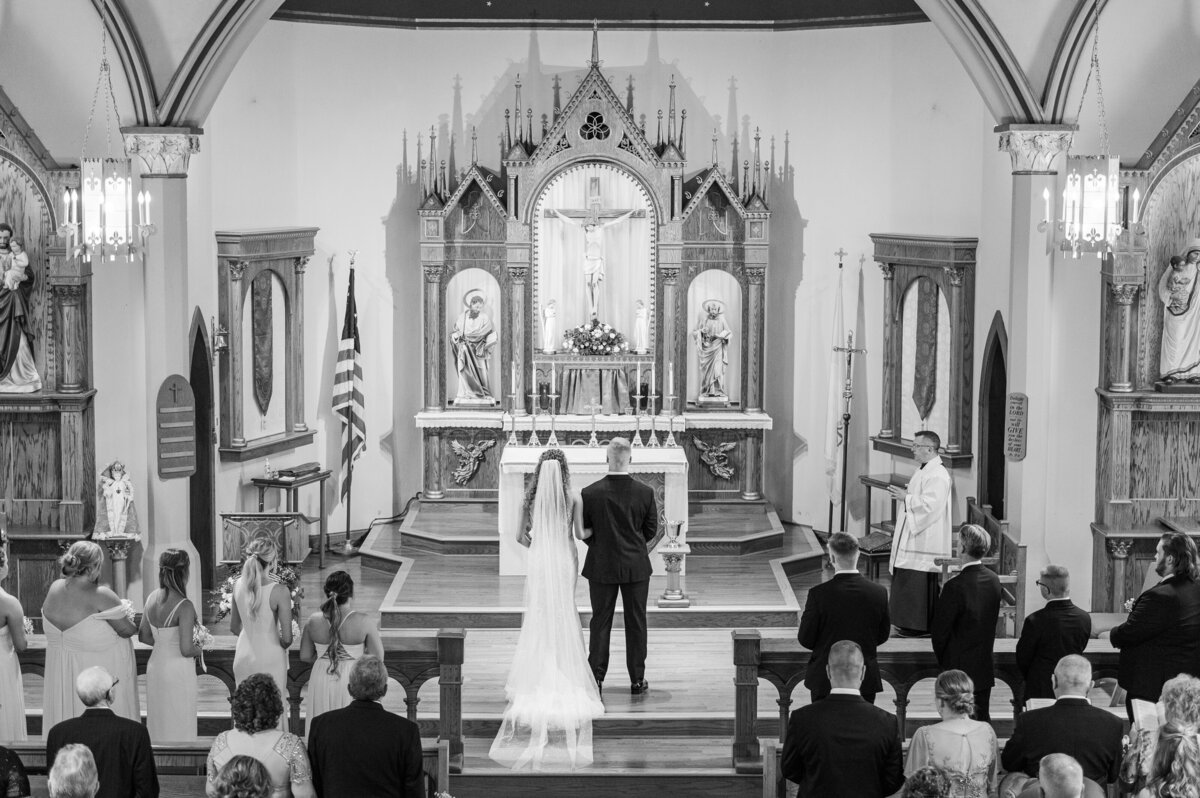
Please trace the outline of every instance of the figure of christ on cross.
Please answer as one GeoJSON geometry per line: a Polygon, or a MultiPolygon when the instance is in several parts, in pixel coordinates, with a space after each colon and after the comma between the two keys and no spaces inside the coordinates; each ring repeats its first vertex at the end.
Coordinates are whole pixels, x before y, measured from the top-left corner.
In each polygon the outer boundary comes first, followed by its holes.
{"type": "Polygon", "coordinates": [[[625,211],[617,210],[601,210],[598,195],[594,195],[589,210],[565,210],[551,209],[546,211],[546,217],[556,217],[569,224],[583,228],[584,234],[584,256],[583,271],[585,279],[585,289],[590,318],[594,319],[598,318],[600,284],[605,278],[604,229],[632,218],[643,218],[646,211],[634,209],[625,211]]]}

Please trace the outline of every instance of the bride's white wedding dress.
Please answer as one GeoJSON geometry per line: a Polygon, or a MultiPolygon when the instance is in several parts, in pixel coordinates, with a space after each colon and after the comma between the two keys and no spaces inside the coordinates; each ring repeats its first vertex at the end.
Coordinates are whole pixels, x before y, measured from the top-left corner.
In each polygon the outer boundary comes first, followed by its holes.
{"type": "Polygon", "coordinates": [[[593,762],[592,720],[605,712],[586,656],[582,628],[573,595],[579,567],[571,527],[571,511],[564,494],[559,462],[548,459],[542,463],[535,497],[525,592],[525,613],[506,687],[507,708],[489,754],[492,759],[511,768],[540,770],[580,768],[593,762]]]}

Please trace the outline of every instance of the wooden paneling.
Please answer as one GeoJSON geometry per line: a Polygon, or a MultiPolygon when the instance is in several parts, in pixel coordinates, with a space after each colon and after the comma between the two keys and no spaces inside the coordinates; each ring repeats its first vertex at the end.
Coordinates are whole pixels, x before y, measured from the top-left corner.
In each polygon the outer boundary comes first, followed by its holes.
{"type": "Polygon", "coordinates": [[[700,492],[709,495],[723,496],[741,493],[741,479],[747,456],[746,438],[750,435],[757,434],[752,431],[724,430],[692,430],[676,434],[677,441],[683,447],[688,461],[689,471],[689,491],[694,494],[700,492]],[[716,476],[702,459],[702,451],[695,443],[694,439],[698,439],[709,447],[730,443],[736,444],[735,448],[726,453],[729,464],[734,470],[729,479],[716,476]]]}

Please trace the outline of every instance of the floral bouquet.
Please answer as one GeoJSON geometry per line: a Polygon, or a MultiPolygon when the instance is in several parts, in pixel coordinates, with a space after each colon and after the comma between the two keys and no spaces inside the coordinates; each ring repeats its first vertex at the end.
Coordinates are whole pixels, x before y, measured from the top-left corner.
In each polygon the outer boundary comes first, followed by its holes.
{"type": "Polygon", "coordinates": [[[593,356],[618,354],[628,351],[629,345],[625,336],[610,325],[594,319],[588,323],[566,330],[563,340],[563,349],[569,353],[593,356]]]}
{"type": "MultiPolygon", "coordinates": [[[[300,585],[300,567],[279,564],[267,571],[268,578],[287,587],[291,601],[292,613],[292,627],[293,637],[299,637],[300,630],[297,620],[301,612],[300,602],[304,595],[304,589],[300,585]]],[[[242,565],[239,563],[228,566],[227,576],[219,587],[216,595],[210,605],[216,612],[216,621],[221,621],[232,611],[234,587],[241,573],[242,565]]]]}
{"type": "Polygon", "coordinates": [[[214,637],[208,628],[197,621],[193,628],[192,641],[200,649],[200,660],[202,670],[207,674],[207,668],[204,659],[204,651],[213,649],[214,643],[214,637]]]}
{"type": "Polygon", "coordinates": [[[137,613],[132,603],[129,599],[121,599],[120,605],[125,616],[130,622],[136,624],[137,622],[137,613]]]}
{"type": "Polygon", "coordinates": [[[32,635],[34,632],[34,628],[33,623],[31,618],[27,616],[23,617],[23,628],[26,635],[32,635]]]}

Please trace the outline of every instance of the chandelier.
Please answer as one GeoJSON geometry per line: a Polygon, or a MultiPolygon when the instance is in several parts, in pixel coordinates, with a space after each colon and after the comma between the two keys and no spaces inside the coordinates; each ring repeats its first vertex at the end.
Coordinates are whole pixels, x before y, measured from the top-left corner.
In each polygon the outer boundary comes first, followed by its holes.
{"type": "Polygon", "coordinates": [[[150,215],[151,197],[149,191],[138,191],[136,198],[137,216],[134,224],[134,199],[131,160],[122,149],[119,157],[112,157],[112,137],[113,119],[120,120],[111,78],[111,68],[107,55],[107,32],[102,27],[102,47],[100,68],[82,147],[80,174],[80,188],[64,190],[63,198],[64,221],[58,232],[68,239],[68,246],[75,254],[92,260],[131,256],[139,251],[134,242],[135,231],[142,241],[155,231],[150,215]],[[98,101],[104,93],[106,152],[110,157],[88,157],[88,143],[98,101]]]}

